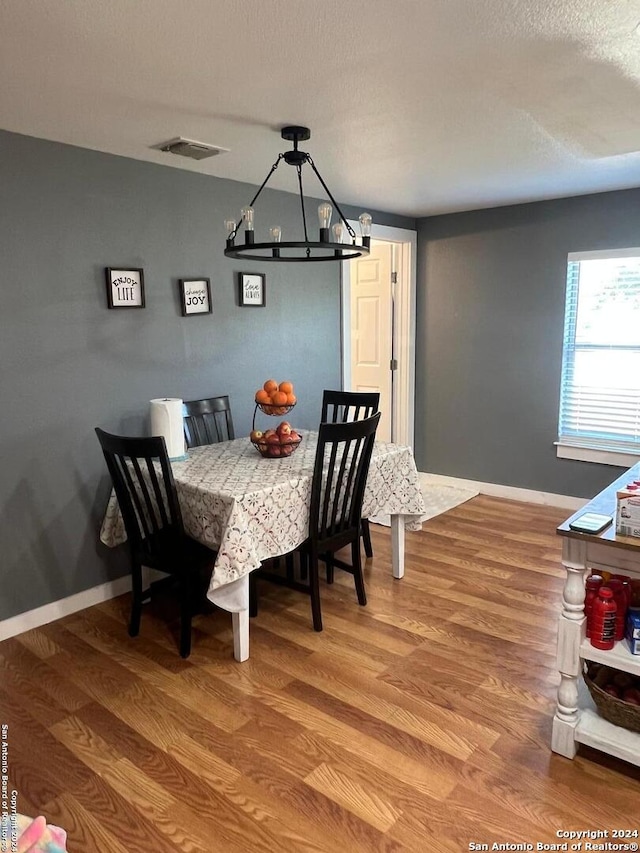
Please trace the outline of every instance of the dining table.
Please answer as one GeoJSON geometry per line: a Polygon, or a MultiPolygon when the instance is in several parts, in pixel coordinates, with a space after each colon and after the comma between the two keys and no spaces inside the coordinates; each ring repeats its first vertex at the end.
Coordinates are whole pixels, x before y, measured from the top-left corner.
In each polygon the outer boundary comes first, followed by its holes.
{"type": "MultiPolygon", "coordinates": [[[[207,596],[211,602],[232,614],[234,658],[241,663],[249,658],[249,573],[262,565],[263,561],[290,553],[303,543],[308,536],[310,500],[318,432],[303,432],[301,443],[289,457],[264,458],[247,437],[188,449],[187,459],[171,463],[185,530],[188,535],[215,551],[216,555],[207,596]]],[[[391,520],[391,570],[395,579],[404,577],[405,530],[420,530],[425,513],[425,507],[413,453],[410,447],[376,440],[374,445],[363,503],[362,516],[371,519],[383,516],[391,520]]],[[[116,495],[111,492],[99,537],[106,546],[114,547],[126,541],[126,534],[116,495]]]]}

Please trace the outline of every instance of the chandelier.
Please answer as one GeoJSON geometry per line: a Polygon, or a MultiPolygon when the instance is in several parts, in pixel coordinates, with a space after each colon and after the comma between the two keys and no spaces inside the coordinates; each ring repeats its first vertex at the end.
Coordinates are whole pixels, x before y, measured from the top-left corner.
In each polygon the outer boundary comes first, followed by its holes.
{"type": "Polygon", "coordinates": [[[224,255],[228,257],[264,261],[338,261],[349,260],[369,254],[372,217],[367,213],[362,213],[359,218],[361,233],[361,243],[357,242],[356,233],[348,222],[317,169],[310,155],[298,149],[299,142],[308,140],[311,134],[309,128],[298,126],[286,126],[281,129],[282,139],[293,142],[293,149],[280,154],[249,205],[242,208],[240,220],[230,219],[225,220],[225,228],[228,234],[224,255]],[[297,172],[304,240],[296,241],[282,240],[282,229],[278,224],[269,228],[269,242],[256,242],[254,231],[254,204],[282,160],[295,167],[297,172]],[[302,169],[305,164],[309,164],[333,205],[323,201],[318,207],[319,237],[317,241],[309,239],[303,189],[302,169]],[[332,209],[335,208],[338,218],[331,228],[332,209]],[[240,227],[243,226],[242,243],[237,242],[240,227]],[[348,237],[344,240],[345,230],[348,237]]]}

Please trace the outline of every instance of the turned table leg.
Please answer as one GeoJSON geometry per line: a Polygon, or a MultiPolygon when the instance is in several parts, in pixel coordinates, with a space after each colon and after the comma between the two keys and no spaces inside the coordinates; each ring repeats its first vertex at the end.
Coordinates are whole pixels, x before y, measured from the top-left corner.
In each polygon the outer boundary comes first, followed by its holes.
{"type": "Polygon", "coordinates": [[[552,747],[553,751],[572,759],[576,753],[575,731],[578,720],[578,680],[580,676],[580,646],[585,634],[585,619],[584,608],[586,567],[586,543],[576,539],[568,538],[563,540],[563,550],[562,561],[567,573],[563,594],[563,609],[559,619],[557,650],[557,665],[561,679],[557,696],[557,706],[553,722],[552,739],[552,747]]]}

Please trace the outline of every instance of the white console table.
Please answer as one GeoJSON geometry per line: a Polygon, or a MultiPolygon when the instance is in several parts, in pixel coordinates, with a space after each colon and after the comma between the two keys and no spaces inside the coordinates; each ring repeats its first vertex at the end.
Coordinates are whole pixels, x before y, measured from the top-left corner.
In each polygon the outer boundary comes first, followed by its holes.
{"type": "Polygon", "coordinates": [[[581,675],[583,660],[597,661],[620,670],[640,675],[640,655],[631,655],[626,640],[621,641],[610,651],[597,650],[586,638],[586,622],[584,607],[586,577],[591,569],[601,569],[640,578],[640,539],[616,536],[615,525],[616,491],[640,476],[640,462],[623,475],[560,526],[557,531],[563,538],[562,562],[567,572],[558,631],[557,662],[560,678],[557,707],[553,722],[552,751],[574,759],[579,742],[640,766],[640,734],[613,725],[598,715],[581,675]],[[571,531],[568,524],[587,510],[614,516],[614,523],[597,536],[571,531]]]}

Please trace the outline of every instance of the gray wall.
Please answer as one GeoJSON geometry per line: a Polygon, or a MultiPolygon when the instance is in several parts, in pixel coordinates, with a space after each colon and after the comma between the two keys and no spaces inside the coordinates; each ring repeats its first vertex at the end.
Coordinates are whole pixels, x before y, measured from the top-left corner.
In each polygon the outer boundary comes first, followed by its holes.
{"type": "MultiPolygon", "coordinates": [[[[258,264],[224,259],[224,219],[250,200],[255,187],[22,136],[0,132],[0,389],[2,404],[0,431],[0,620],[93,586],[126,573],[126,554],[104,548],[98,541],[98,531],[110,485],[93,427],[129,434],[147,434],[148,400],[164,395],[187,399],[229,393],[238,437],[248,434],[255,390],[268,377],[293,380],[299,400],[292,420],[302,429],[317,425],[323,388],[340,386],[340,276],[338,264],[258,264]],[[107,310],[104,268],[130,265],[144,268],[147,307],[142,310],[107,310]],[[211,278],[213,315],[181,317],[177,279],[201,276],[211,278]],[[267,308],[239,308],[236,275],[240,270],[266,272],[267,308]]],[[[256,208],[257,228],[278,223],[288,231],[299,228],[297,197],[267,190],[256,208]]],[[[413,221],[372,212],[377,222],[411,228],[413,221]]]]}
{"type": "Polygon", "coordinates": [[[418,224],[418,248],[416,436],[415,451],[419,470],[573,496],[591,497],[620,474],[617,467],[557,459],[554,441],[557,437],[567,253],[575,251],[639,246],[640,238],[640,189],[421,219],[418,224]]]}

